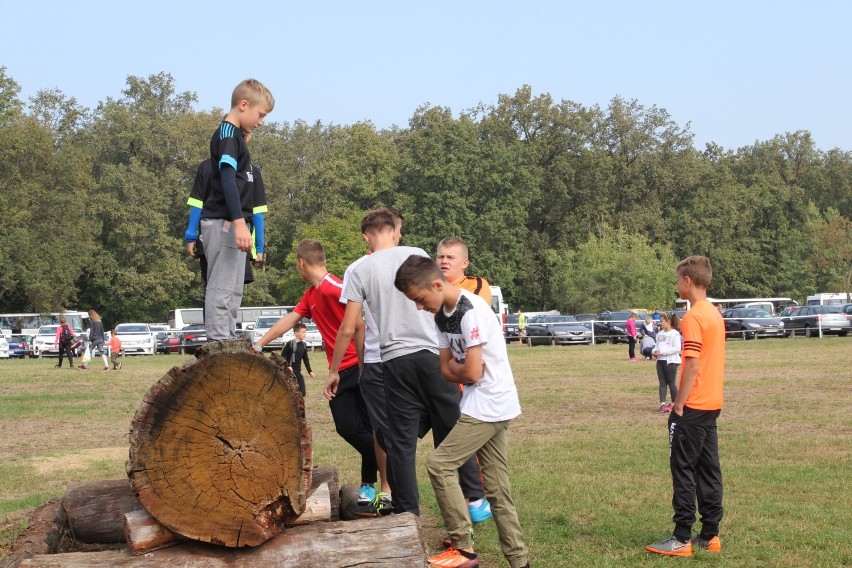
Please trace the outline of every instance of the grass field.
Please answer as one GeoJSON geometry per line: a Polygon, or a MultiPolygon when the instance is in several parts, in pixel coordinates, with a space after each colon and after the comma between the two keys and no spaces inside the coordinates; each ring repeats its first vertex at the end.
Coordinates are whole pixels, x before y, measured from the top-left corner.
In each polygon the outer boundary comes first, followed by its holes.
{"type": "MultiPolygon", "coordinates": [[[[514,496],[535,567],[630,566],[667,566],[682,560],[647,555],[642,547],[672,531],[666,417],[657,411],[657,382],[653,363],[627,363],[626,346],[512,347],[510,352],[524,412],[509,430],[514,496]]],[[[696,553],[691,562],[709,566],[852,566],[852,458],[852,338],[831,337],[819,340],[785,339],[728,342],[725,409],[719,419],[720,449],[725,485],[725,515],[721,529],[724,551],[720,556],[696,553]]],[[[185,356],[127,357],[123,371],[113,372],[54,369],[55,360],[0,360],[0,558],[33,509],[77,481],[123,477],[130,420],[146,390],[185,356]]],[[[337,466],[343,483],[359,481],[356,454],[335,434],[319,379],[309,380],[306,412],[314,433],[315,464],[337,466]]],[[[423,465],[432,443],[427,435],[419,455],[423,526],[430,547],[441,537],[441,520],[423,465]]],[[[493,521],[475,528],[483,567],[504,566],[493,521]]],[[[322,367],[324,353],[314,353],[315,367],[322,367]]]]}

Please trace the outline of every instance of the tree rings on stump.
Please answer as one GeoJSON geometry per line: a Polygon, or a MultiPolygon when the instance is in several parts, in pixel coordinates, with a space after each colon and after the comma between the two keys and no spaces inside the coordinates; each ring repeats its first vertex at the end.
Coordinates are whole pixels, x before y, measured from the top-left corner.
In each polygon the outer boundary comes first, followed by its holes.
{"type": "Polygon", "coordinates": [[[172,369],[147,392],[132,421],[127,472],[133,489],[142,504],[161,523],[176,533],[192,539],[234,547],[258,545],[279,533],[282,523],[292,521],[304,511],[311,480],[312,455],[311,432],[306,422],[303,399],[293,376],[286,367],[257,353],[243,341],[220,341],[200,348],[195,359],[172,369]]]}

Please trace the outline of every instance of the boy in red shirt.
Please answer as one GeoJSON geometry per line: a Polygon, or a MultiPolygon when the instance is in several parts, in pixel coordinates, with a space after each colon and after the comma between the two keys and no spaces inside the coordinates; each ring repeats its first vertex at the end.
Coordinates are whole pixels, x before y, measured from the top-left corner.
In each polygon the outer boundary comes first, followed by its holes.
{"type": "MultiPolygon", "coordinates": [[[[328,272],[324,250],[320,242],[313,239],[305,239],[298,244],[295,252],[297,270],[302,279],[310,285],[292,312],[279,319],[257,343],[255,348],[260,349],[269,342],[283,335],[304,317],[315,321],[326,346],[334,346],[346,306],[340,302],[343,280],[328,272]]],[[[339,372],[340,381],[335,393],[330,393],[327,387],[323,395],[327,397],[337,433],[361,454],[361,476],[362,492],[372,488],[371,496],[375,497],[373,486],[377,480],[377,464],[372,427],[359,385],[359,361],[354,342],[349,341],[339,372]]],[[[330,366],[334,350],[327,348],[325,352],[330,366]]],[[[390,498],[382,505],[386,513],[390,511],[390,498]]],[[[363,337],[363,319],[358,327],[363,337]]],[[[370,516],[374,516],[376,508],[374,504],[370,516]]]]}
{"type": "Polygon", "coordinates": [[[682,318],[683,356],[677,396],[669,418],[670,466],[673,483],[674,533],[669,538],[645,547],[648,552],[672,556],[692,556],[693,546],[712,552],[721,552],[719,525],[723,514],[722,499],[723,492],[716,421],[723,406],[723,390],[725,359],[725,335],[724,322],[719,312],[707,299],[707,289],[713,276],[709,259],[702,256],[691,256],[677,264],[677,287],[680,299],[689,300],[691,307],[682,318]],[[703,529],[692,539],[692,527],[695,521],[696,499],[703,529]]]}

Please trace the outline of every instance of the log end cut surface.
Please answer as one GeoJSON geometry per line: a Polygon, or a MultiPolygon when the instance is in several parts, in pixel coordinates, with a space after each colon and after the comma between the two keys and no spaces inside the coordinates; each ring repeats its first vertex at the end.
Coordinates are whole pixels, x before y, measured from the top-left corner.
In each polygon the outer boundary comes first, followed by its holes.
{"type": "Polygon", "coordinates": [[[196,359],[170,371],[148,391],[131,424],[130,451],[127,469],[131,484],[140,501],[153,516],[172,531],[192,539],[234,547],[258,545],[279,533],[283,522],[292,521],[304,511],[311,480],[311,433],[305,420],[304,403],[294,379],[285,367],[253,351],[241,340],[211,343],[196,359]]]}

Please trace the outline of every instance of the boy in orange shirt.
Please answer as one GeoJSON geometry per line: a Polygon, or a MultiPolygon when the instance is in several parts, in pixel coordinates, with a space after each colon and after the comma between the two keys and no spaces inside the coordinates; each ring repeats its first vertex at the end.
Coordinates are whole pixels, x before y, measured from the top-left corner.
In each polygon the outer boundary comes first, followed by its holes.
{"type": "Polygon", "coordinates": [[[689,300],[691,307],[682,318],[683,356],[677,396],[669,418],[670,466],[673,483],[674,533],[669,538],[645,547],[649,552],[671,556],[692,556],[693,547],[720,553],[719,524],[723,515],[722,498],[723,492],[716,421],[723,406],[723,389],[725,358],[725,335],[724,322],[719,312],[707,299],[707,289],[712,278],[712,269],[708,258],[701,256],[690,256],[676,266],[678,294],[681,299],[689,300]],[[696,499],[703,529],[692,539],[692,527],[695,521],[696,499]]]}
{"type": "Polygon", "coordinates": [[[105,344],[109,349],[110,355],[110,359],[113,365],[113,370],[119,370],[122,366],[122,362],[119,360],[121,352],[121,347],[122,345],[120,340],[117,336],[115,329],[113,329],[111,335],[110,341],[105,344]]]}

